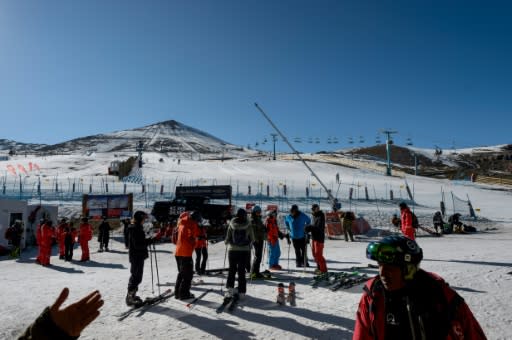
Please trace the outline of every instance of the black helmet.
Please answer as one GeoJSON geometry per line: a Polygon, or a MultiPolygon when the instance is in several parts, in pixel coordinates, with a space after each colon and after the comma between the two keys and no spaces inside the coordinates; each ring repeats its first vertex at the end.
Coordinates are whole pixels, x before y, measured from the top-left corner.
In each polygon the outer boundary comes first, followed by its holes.
{"type": "Polygon", "coordinates": [[[415,241],[404,236],[388,236],[377,242],[370,242],[366,250],[366,254],[367,258],[371,259],[383,264],[403,265],[406,264],[419,264],[423,257],[422,250],[415,241]]]}
{"type": "Polygon", "coordinates": [[[415,241],[404,236],[388,236],[377,242],[370,242],[367,247],[366,252],[367,258],[377,261],[380,264],[389,264],[401,267],[405,279],[409,280],[413,278],[418,269],[423,256],[422,250],[415,241]]]}
{"type": "Polygon", "coordinates": [[[240,208],[237,210],[236,217],[243,219],[247,218],[247,213],[245,209],[241,208],[240,208]]]}
{"type": "Polygon", "coordinates": [[[133,217],[136,222],[142,222],[143,220],[147,215],[144,211],[136,211],[133,217]]]}

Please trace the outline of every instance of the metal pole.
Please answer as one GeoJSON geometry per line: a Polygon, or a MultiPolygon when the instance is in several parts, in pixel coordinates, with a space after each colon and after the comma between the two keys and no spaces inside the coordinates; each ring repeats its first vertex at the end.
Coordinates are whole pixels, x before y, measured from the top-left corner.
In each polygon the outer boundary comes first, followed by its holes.
{"type": "Polygon", "coordinates": [[[304,160],[299,153],[292,145],[288,140],[286,137],[278,128],[269,117],[257,103],[255,103],[255,107],[259,110],[264,117],[271,125],[281,137],[286,144],[291,148],[294,153],[302,162],[314,177],[317,179],[320,184],[325,190],[332,205],[333,202],[334,204],[334,198],[325,185],[311,168],[304,160]]]}

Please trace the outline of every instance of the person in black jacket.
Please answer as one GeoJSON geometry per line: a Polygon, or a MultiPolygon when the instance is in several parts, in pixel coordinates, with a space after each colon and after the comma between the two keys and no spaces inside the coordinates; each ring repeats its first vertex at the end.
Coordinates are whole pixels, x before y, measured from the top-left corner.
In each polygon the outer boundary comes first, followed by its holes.
{"type": "Polygon", "coordinates": [[[111,228],[109,223],[108,222],[106,217],[103,217],[103,222],[99,225],[98,230],[98,241],[100,244],[99,252],[103,252],[103,250],[107,251],[108,252],[109,250],[108,245],[110,236],[110,232],[111,228]]]}
{"type": "Polygon", "coordinates": [[[134,213],[134,223],[130,225],[128,229],[129,249],[130,272],[131,274],[128,285],[128,292],[126,298],[126,304],[129,306],[136,306],[142,303],[142,299],[136,295],[138,288],[138,286],[142,280],[143,274],[144,262],[148,257],[148,250],[147,246],[153,242],[152,238],[147,238],[143,226],[144,221],[147,217],[147,214],[141,210],[134,213]]]}
{"type": "Polygon", "coordinates": [[[325,273],[327,272],[327,268],[325,259],[323,255],[324,244],[325,238],[325,215],[320,208],[318,204],[312,204],[312,214],[313,218],[311,224],[305,227],[306,233],[311,233],[312,243],[312,252],[314,259],[317,264],[316,274],[325,273]]]}

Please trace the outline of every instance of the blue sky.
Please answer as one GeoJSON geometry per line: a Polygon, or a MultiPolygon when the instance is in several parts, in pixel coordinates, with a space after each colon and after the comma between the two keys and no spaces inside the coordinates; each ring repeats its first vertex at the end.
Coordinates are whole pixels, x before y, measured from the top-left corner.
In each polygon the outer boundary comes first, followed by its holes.
{"type": "MultiPolygon", "coordinates": [[[[512,103],[512,5],[505,1],[343,1],[339,0],[237,1],[78,1],[0,0],[0,138],[51,144],[88,135],[138,127],[172,119],[205,131],[229,142],[246,146],[261,141],[274,131],[253,105],[258,102],[290,140],[300,136],[304,142],[296,145],[300,151],[331,150],[348,146],[349,137],[360,146],[373,145],[380,129],[398,130],[395,142],[404,145],[409,137],[415,146],[453,148],[511,143],[512,103]],[[309,138],[320,138],[321,144],[307,144],[309,138]],[[329,137],[338,139],[339,144],[326,144],[329,137]]],[[[289,150],[281,141],[277,149],[289,150]]]]}

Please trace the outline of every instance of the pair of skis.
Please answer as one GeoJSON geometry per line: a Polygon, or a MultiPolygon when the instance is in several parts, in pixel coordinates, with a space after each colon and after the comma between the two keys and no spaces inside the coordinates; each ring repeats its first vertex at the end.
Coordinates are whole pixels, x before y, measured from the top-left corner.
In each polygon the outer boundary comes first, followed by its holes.
{"type": "Polygon", "coordinates": [[[238,304],[240,297],[241,296],[237,293],[236,293],[231,296],[226,296],[223,301],[221,305],[216,309],[216,313],[218,314],[223,313],[226,309],[230,312],[233,312],[238,304]]]}
{"type": "Polygon", "coordinates": [[[286,305],[284,304],[288,303],[292,306],[296,306],[296,299],[295,284],[294,282],[290,282],[288,286],[288,292],[289,293],[285,294],[285,287],[283,283],[279,283],[278,286],[278,291],[276,300],[277,304],[282,305],[286,305]]]}
{"type": "Polygon", "coordinates": [[[153,306],[165,301],[170,298],[175,294],[170,288],[161,294],[153,297],[149,297],[142,301],[142,303],[133,306],[129,309],[118,316],[118,321],[122,321],[133,313],[137,311],[141,311],[146,310],[153,306]]]}

